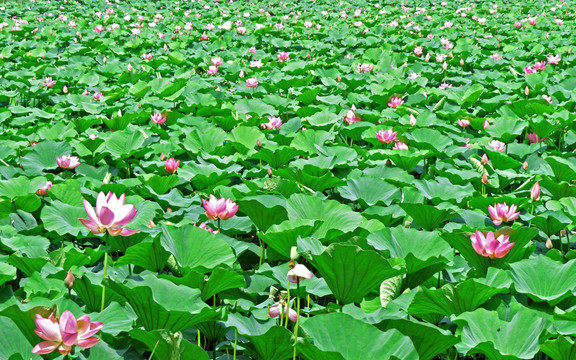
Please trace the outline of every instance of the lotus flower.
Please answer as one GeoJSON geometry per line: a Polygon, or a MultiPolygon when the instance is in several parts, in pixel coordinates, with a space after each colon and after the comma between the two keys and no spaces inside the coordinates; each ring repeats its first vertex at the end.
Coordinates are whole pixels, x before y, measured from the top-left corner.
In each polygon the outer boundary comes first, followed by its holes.
{"type": "Polygon", "coordinates": [[[53,185],[51,181],[47,181],[45,185],[36,192],[38,195],[43,196],[47,196],[47,192],[52,186],[53,185]]]}
{"type": "Polygon", "coordinates": [[[298,315],[296,311],[291,308],[289,308],[285,303],[284,308],[282,312],[282,305],[279,301],[269,307],[269,309],[268,313],[270,318],[275,318],[286,314],[286,311],[288,311],[288,317],[292,322],[296,322],[297,320],[298,315]]]}
{"type": "Polygon", "coordinates": [[[238,210],[238,205],[230,199],[225,199],[224,197],[217,199],[214,195],[210,195],[209,201],[202,199],[202,203],[205,209],[205,215],[209,218],[215,220],[219,219],[224,220],[228,219],[234,216],[238,210]]]}
{"type": "Polygon", "coordinates": [[[400,97],[394,96],[395,97],[391,97],[389,102],[388,105],[390,107],[395,109],[396,108],[404,103],[404,102],[400,97]]]}
{"type": "Polygon", "coordinates": [[[499,60],[503,59],[503,58],[500,54],[496,53],[491,55],[490,54],[490,58],[491,58],[496,61],[499,60]]]}
{"type": "Polygon", "coordinates": [[[344,122],[349,125],[353,123],[360,122],[361,120],[361,118],[356,115],[353,110],[348,110],[345,116],[344,117],[344,122]]]}
{"type": "Polygon", "coordinates": [[[93,93],[93,98],[95,101],[99,101],[103,96],[103,93],[102,92],[98,92],[94,94],[93,93]]]}
{"type": "Polygon", "coordinates": [[[509,235],[501,235],[497,238],[495,238],[494,233],[490,230],[485,237],[481,231],[476,230],[475,234],[471,235],[470,237],[472,244],[473,249],[480,255],[487,257],[491,259],[504,257],[508,253],[515,243],[509,243],[509,235]]]}
{"type": "Polygon", "coordinates": [[[281,52],[277,54],[278,61],[283,62],[285,62],[289,60],[289,53],[287,52],[281,52]]]}
{"type": "Polygon", "coordinates": [[[211,65],[216,66],[216,67],[222,65],[223,63],[223,61],[221,57],[212,57],[211,60],[211,65]]]}
{"type": "Polygon", "coordinates": [[[264,129],[275,129],[279,130],[280,126],[282,125],[282,121],[280,117],[271,116],[267,116],[269,121],[270,122],[261,124],[261,127],[264,129]]]}
{"type": "MultiPolygon", "coordinates": [[[[198,227],[201,229],[205,230],[211,233],[218,233],[218,230],[216,230],[216,231],[208,227],[206,223],[204,222],[202,222],[198,227]]],[[[195,223],[194,226],[196,226],[195,223]]]]}
{"type": "Polygon", "coordinates": [[[413,51],[416,56],[421,56],[423,53],[423,47],[419,46],[416,46],[413,51]]]}
{"type": "Polygon", "coordinates": [[[147,61],[150,61],[152,59],[153,55],[150,53],[145,53],[141,55],[141,58],[147,61]]]}
{"type": "Polygon", "coordinates": [[[255,88],[259,85],[258,84],[257,78],[250,78],[246,80],[246,86],[250,88],[255,88]]]}
{"type": "Polygon", "coordinates": [[[33,331],[45,341],[39,343],[32,349],[32,353],[41,355],[50,353],[57,350],[63,355],[68,355],[74,346],[78,346],[84,349],[92,347],[98,343],[100,339],[94,336],[99,331],[103,328],[102,322],[91,322],[89,316],[84,315],[76,319],[70,311],[64,311],[58,322],[52,313],[48,318],[44,318],[37,313],[35,321],[37,328],[33,331]]]}
{"type": "Polygon", "coordinates": [[[178,166],[179,168],[180,162],[180,160],[176,161],[175,158],[171,157],[172,158],[168,158],[165,163],[165,171],[172,174],[176,173],[178,166]]]}
{"type": "Polygon", "coordinates": [[[546,63],[542,61],[543,62],[535,62],[533,66],[533,69],[536,71],[541,71],[546,69],[546,63]]]}
{"type": "Polygon", "coordinates": [[[167,118],[166,115],[155,112],[152,116],[151,114],[151,121],[156,124],[160,125],[164,124],[167,118]]]}
{"type": "Polygon", "coordinates": [[[465,128],[470,125],[470,121],[466,119],[458,119],[457,122],[457,124],[464,128],[465,128]]]}
{"type": "Polygon", "coordinates": [[[391,143],[397,140],[396,136],[398,132],[396,132],[391,129],[386,130],[380,129],[376,134],[376,139],[382,143],[391,143]]]}
{"type": "Polygon", "coordinates": [[[311,279],[313,276],[312,272],[309,271],[305,266],[301,264],[298,264],[288,271],[287,276],[287,280],[293,283],[296,283],[303,279],[311,279]]]}
{"type": "Polygon", "coordinates": [[[547,63],[549,64],[553,64],[557,65],[561,60],[560,56],[558,55],[550,55],[548,56],[547,57],[547,63]]]}
{"type": "Polygon", "coordinates": [[[497,140],[493,140],[487,144],[496,151],[503,152],[505,151],[505,143],[502,142],[497,140]]]}
{"type": "Polygon", "coordinates": [[[536,201],[540,199],[541,190],[540,189],[539,183],[537,180],[530,192],[531,199],[534,201],[536,201]]]}
{"type": "Polygon", "coordinates": [[[62,168],[69,169],[73,169],[79,166],[80,165],[79,158],[75,156],[68,155],[64,155],[60,157],[56,157],[56,161],[58,166],[62,168]]]}
{"type": "Polygon", "coordinates": [[[541,138],[534,132],[532,133],[528,133],[527,132],[526,137],[530,143],[536,143],[540,142],[546,138],[541,138]]]}
{"type": "Polygon", "coordinates": [[[208,75],[213,76],[217,74],[218,72],[218,66],[211,66],[213,65],[209,66],[207,71],[206,71],[208,75]]]}
{"type": "Polygon", "coordinates": [[[89,219],[78,219],[81,223],[89,229],[91,233],[96,234],[107,232],[112,236],[128,236],[137,233],[139,230],[130,230],[122,227],[129,223],[138,212],[133,205],[125,204],[125,194],[122,194],[118,199],[114,193],[110,192],[106,195],[100,191],[96,201],[96,210],[86,199],[82,200],[89,219]]]}
{"type": "Polygon", "coordinates": [[[398,141],[397,141],[391,149],[394,150],[408,150],[408,145],[405,143],[398,141]]]}
{"type": "Polygon", "coordinates": [[[519,216],[520,212],[514,212],[517,210],[517,206],[514,204],[509,207],[506,203],[497,203],[493,206],[488,205],[488,211],[492,220],[495,225],[500,225],[504,222],[514,221],[519,216]]]}
{"type": "Polygon", "coordinates": [[[45,82],[41,83],[43,85],[51,89],[56,82],[51,78],[53,77],[46,77],[45,80],[45,82]]]}
{"type": "Polygon", "coordinates": [[[357,70],[359,73],[363,73],[370,72],[373,70],[373,65],[371,64],[366,63],[362,63],[357,65],[357,70]]]}

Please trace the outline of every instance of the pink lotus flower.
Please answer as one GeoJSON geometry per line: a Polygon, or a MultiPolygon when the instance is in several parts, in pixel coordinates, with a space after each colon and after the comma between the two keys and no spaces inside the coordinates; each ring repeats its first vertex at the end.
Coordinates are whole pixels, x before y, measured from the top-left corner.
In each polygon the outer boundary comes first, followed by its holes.
{"type": "Polygon", "coordinates": [[[287,310],[288,312],[288,317],[292,322],[296,322],[297,320],[298,315],[296,311],[294,309],[290,308],[285,304],[284,306],[279,302],[277,302],[269,307],[269,309],[268,313],[270,318],[276,318],[282,315],[285,316],[287,310]],[[281,308],[283,307],[284,309],[281,308]]]}
{"type": "Polygon", "coordinates": [[[95,32],[99,33],[104,31],[104,29],[103,25],[98,25],[92,30],[95,32]]]}
{"type": "Polygon", "coordinates": [[[546,138],[541,138],[534,132],[532,133],[528,133],[527,132],[526,137],[530,143],[537,143],[542,141],[546,138]]]}
{"type": "Polygon", "coordinates": [[[519,21],[515,21],[517,22],[514,22],[513,26],[517,28],[518,28],[522,27],[521,23],[519,21]]]}
{"type": "Polygon", "coordinates": [[[490,58],[491,58],[496,61],[499,60],[503,59],[503,58],[500,54],[496,53],[491,55],[490,54],[490,58]]]}
{"type": "Polygon", "coordinates": [[[535,25],[536,23],[537,18],[533,17],[529,18],[529,24],[531,25],[535,25]]]}
{"type": "Polygon", "coordinates": [[[348,110],[346,114],[343,119],[345,124],[349,125],[353,123],[360,122],[361,120],[361,118],[356,115],[353,110],[348,110]]]}
{"type": "Polygon", "coordinates": [[[289,60],[289,53],[287,52],[281,52],[277,54],[278,61],[283,62],[285,62],[289,60]]]}
{"type": "Polygon", "coordinates": [[[269,121],[270,122],[261,124],[261,127],[264,129],[275,129],[279,130],[280,126],[282,125],[282,121],[280,117],[271,116],[267,116],[269,121]]]}
{"type": "Polygon", "coordinates": [[[398,141],[397,141],[391,149],[394,150],[408,150],[408,145],[405,143],[398,141]]]}
{"type": "Polygon", "coordinates": [[[51,78],[53,77],[46,77],[45,80],[45,82],[41,83],[43,85],[51,89],[56,82],[51,78]]]}
{"type": "Polygon", "coordinates": [[[423,53],[423,47],[419,46],[416,46],[413,51],[416,56],[421,56],[423,53]]]}
{"type": "MultiPolygon", "coordinates": [[[[205,230],[211,233],[218,233],[218,230],[214,230],[208,227],[206,223],[204,222],[202,222],[198,227],[201,229],[205,230]]],[[[194,226],[196,226],[195,224],[194,226]]]]}
{"type": "Polygon", "coordinates": [[[549,96],[545,94],[541,96],[543,97],[542,98],[548,102],[550,104],[552,104],[552,98],[549,96]]]}
{"type": "Polygon", "coordinates": [[[535,62],[534,66],[533,64],[533,69],[536,71],[541,71],[546,69],[546,63],[544,62],[535,62]]]}
{"type": "Polygon", "coordinates": [[[95,101],[99,101],[103,96],[102,92],[98,92],[94,94],[93,93],[93,98],[95,101]]]}
{"type": "Polygon", "coordinates": [[[112,236],[128,236],[137,233],[139,230],[129,230],[122,227],[126,225],[133,219],[138,212],[133,205],[125,204],[125,194],[122,194],[118,199],[114,193],[110,192],[106,195],[100,191],[96,201],[96,210],[87,200],[83,199],[84,207],[89,219],[78,219],[81,223],[89,229],[91,233],[96,234],[107,232],[112,236]]]}
{"type": "Polygon", "coordinates": [[[45,185],[36,192],[38,195],[43,196],[47,196],[47,191],[51,188],[53,184],[51,181],[47,181],[45,185]]]}
{"type": "Polygon", "coordinates": [[[218,72],[218,66],[212,66],[212,65],[208,67],[207,73],[208,75],[213,76],[217,74],[218,72]]]}
{"type": "Polygon", "coordinates": [[[246,80],[246,86],[250,88],[255,88],[259,85],[258,84],[257,78],[253,77],[255,78],[250,78],[246,80]]]}
{"type": "Polygon", "coordinates": [[[488,205],[488,210],[489,214],[493,221],[494,225],[500,225],[504,222],[508,222],[513,221],[519,216],[520,212],[514,212],[517,210],[517,206],[514,204],[509,207],[506,203],[497,203],[493,206],[488,205]]]}
{"type": "Polygon", "coordinates": [[[56,157],[56,161],[58,166],[62,168],[69,169],[73,169],[79,166],[80,165],[79,158],[75,156],[68,155],[64,155],[60,157],[56,157]]]}
{"type": "Polygon", "coordinates": [[[489,231],[486,236],[480,231],[476,230],[475,234],[471,235],[470,237],[472,244],[473,249],[480,255],[487,257],[491,259],[504,257],[508,253],[515,243],[509,243],[509,235],[501,235],[496,238],[493,232],[489,231]]]}
{"type": "Polygon", "coordinates": [[[362,63],[357,65],[357,71],[360,73],[364,73],[373,71],[373,65],[371,64],[366,63],[362,63]]]}
{"type": "Polygon", "coordinates": [[[535,71],[531,66],[527,66],[523,69],[525,75],[526,74],[531,74],[535,72],[535,71]]]}
{"type": "Polygon", "coordinates": [[[554,20],[555,24],[559,25],[563,25],[564,21],[565,20],[560,19],[556,19],[554,20]]]}
{"type": "Polygon", "coordinates": [[[211,60],[211,65],[218,67],[219,66],[223,64],[223,61],[221,57],[212,57],[211,60]]]}
{"type": "Polygon", "coordinates": [[[98,343],[100,339],[93,336],[104,327],[101,322],[91,322],[89,316],[84,315],[76,319],[70,311],[64,311],[58,322],[52,313],[48,318],[44,318],[37,313],[35,321],[37,328],[33,331],[45,341],[39,343],[32,349],[32,353],[41,355],[50,353],[57,350],[63,355],[68,355],[72,350],[73,346],[78,346],[84,349],[92,347],[98,343]]]}
{"type": "Polygon", "coordinates": [[[439,87],[439,89],[444,90],[448,88],[451,88],[452,86],[453,85],[443,82],[439,87]]]}
{"type": "Polygon", "coordinates": [[[492,149],[496,151],[503,152],[505,151],[505,143],[502,142],[497,140],[493,140],[487,144],[492,148],[492,149]]]}
{"type": "Polygon", "coordinates": [[[389,101],[388,106],[395,109],[396,108],[404,103],[404,102],[401,98],[397,96],[392,96],[389,101]]]}
{"type": "Polygon", "coordinates": [[[390,129],[386,130],[380,129],[376,134],[376,139],[382,143],[391,143],[397,140],[397,132],[390,129]]]}
{"type": "Polygon", "coordinates": [[[205,209],[205,215],[209,218],[215,220],[219,219],[224,220],[228,219],[234,216],[238,210],[238,205],[230,199],[225,199],[224,197],[217,199],[214,195],[210,194],[209,201],[202,199],[202,203],[205,209]]]}
{"type": "Polygon", "coordinates": [[[204,33],[200,36],[200,40],[209,40],[209,38],[207,34],[205,33],[207,32],[202,32],[204,33]]]}
{"type": "Polygon", "coordinates": [[[256,48],[253,46],[249,48],[249,52],[252,54],[254,54],[256,52],[256,48]]]}
{"type": "Polygon", "coordinates": [[[311,279],[313,276],[312,272],[309,271],[306,266],[305,266],[301,264],[298,264],[288,271],[287,276],[287,280],[292,283],[296,283],[304,279],[311,279]]]}
{"type": "Polygon", "coordinates": [[[161,125],[165,123],[166,119],[166,115],[156,112],[152,115],[151,116],[151,120],[153,123],[161,125]]]}
{"type": "Polygon", "coordinates": [[[561,60],[560,56],[558,55],[550,55],[548,56],[547,57],[547,63],[549,64],[553,64],[557,65],[561,60]]]}
{"type": "Polygon", "coordinates": [[[172,174],[176,173],[178,166],[179,168],[180,162],[180,160],[176,161],[175,158],[171,157],[172,158],[168,158],[165,163],[165,171],[172,174]]]}
{"type": "Polygon", "coordinates": [[[483,127],[484,131],[488,126],[489,128],[490,124],[487,118],[483,123],[483,127]]]}
{"type": "Polygon", "coordinates": [[[466,119],[458,119],[457,122],[457,124],[464,128],[465,128],[470,125],[470,121],[466,119]]]}
{"type": "Polygon", "coordinates": [[[531,199],[532,201],[536,201],[540,199],[541,190],[540,189],[539,183],[540,182],[536,181],[532,188],[530,192],[531,199]]]}

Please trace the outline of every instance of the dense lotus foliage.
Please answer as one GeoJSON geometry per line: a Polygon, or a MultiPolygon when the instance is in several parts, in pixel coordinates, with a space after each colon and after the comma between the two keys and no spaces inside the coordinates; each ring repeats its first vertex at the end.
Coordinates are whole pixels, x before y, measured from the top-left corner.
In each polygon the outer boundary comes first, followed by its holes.
{"type": "Polygon", "coordinates": [[[0,2],[0,338],[0,359],[170,359],[347,360],[386,359],[576,359],[576,249],[572,249],[576,226],[576,103],[575,6],[573,2],[533,0],[521,1],[396,2],[364,0],[208,1],[204,0],[112,1],[19,1],[0,2]]]}

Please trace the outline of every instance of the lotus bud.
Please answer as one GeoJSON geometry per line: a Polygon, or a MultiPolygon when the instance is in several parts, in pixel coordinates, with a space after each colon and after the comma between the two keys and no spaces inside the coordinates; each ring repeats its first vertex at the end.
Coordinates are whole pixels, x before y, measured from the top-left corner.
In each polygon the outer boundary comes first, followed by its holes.
{"type": "Polygon", "coordinates": [[[122,117],[122,113],[121,109],[119,109],[117,115],[118,113],[118,117],[122,117]]]}
{"type": "Polygon", "coordinates": [[[103,58],[103,63],[107,63],[107,58],[105,55],[103,58]]]}
{"type": "Polygon", "coordinates": [[[63,93],[66,93],[64,94],[68,93],[68,89],[66,85],[64,85],[63,89],[63,93]]]}
{"type": "Polygon", "coordinates": [[[65,276],[64,284],[67,289],[71,289],[73,287],[75,280],[75,278],[71,270],[69,270],[66,277],[65,276]]]}
{"type": "Polygon", "coordinates": [[[488,177],[486,173],[485,172],[482,176],[482,182],[483,184],[487,184],[488,182],[488,177]]]}
{"type": "Polygon", "coordinates": [[[481,163],[482,165],[486,165],[487,164],[489,160],[486,154],[483,154],[482,158],[481,159],[481,163]]]}
{"type": "Polygon", "coordinates": [[[172,213],[174,211],[169,207],[168,206],[166,211],[169,213],[172,213]]]}
{"type": "Polygon", "coordinates": [[[290,259],[293,260],[297,260],[297,259],[299,256],[298,251],[296,246],[292,246],[290,252],[290,259]]]}
{"type": "Polygon", "coordinates": [[[529,88],[527,85],[524,90],[525,95],[528,96],[529,94],[529,88]]]}
{"type": "Polygon", "coordinates": [[[141,103],[139,103],[137,104],[138,108],[141,108],[141,103]]]}
{"type": "Polygon", "coordinates": [[[415,116],[412,114],[410,114],[409,117],[409,122],[411,126],[415,126],[417,121],[415,116]]]}
{"type": "Polygon", "coordinates": [[[540,189],[539,182],[537,181],[532,188],[530,194],[532,201],[536,201],[540,199],[541,192],[540,189]]]}
{"type": "Polygon", "coordinates": [[[528,164],[525,160],[522,165],[522,168],[525,170],[529,169],[528,168],[528,164]]]}
{"type": "Polygon", "coordinates": [[[149,228],[151,229],[155,227],[156,225],[151,218],[150,220],[149,218],[148,227],[149,228]]]}
{"type": "Polygon", "coordinates": [[[258,147],[261,147],[262,145],[262,141],[261,143],[260,138],[259,140],[258,138],[256,143],[258,147]]]}
{"type": "Polygon", "coordinates": [[[267,174],[270,176],[272,176],[273,173],[271,168],[268,168],[267,170],[267,174]]]}
{"type": "Polygon", "coordinates": [[[551,249],[553,248],[553,244],[550,238],[546,238],[548,239],[546,240],[545,245],[547,249],[551,249]]]}
{"type": "Polygon", "coordinates": [[[486,119],[483,124],[483,129],[485,130],[490,124],[488,120],[486,119]]]}
{"type": "Polygon", "coordinates": [[[442,65],[442,69],[446,71],[448,66],[445,60],[444,63],[442,65]]]}
{"type": "Polygon", "coordinates": [[[160,159],[162,162],[165,158],[165,155],[166,154],[162,153],[160,155],[160,159]]]}
{"type": "Polygon", "coordinates": [[[567,49],[567,54],[570,55],[571,53],[571,49],[569,49],[571,48],[567,49]]]}
{"type": "Polygon", "coordinates": [[[464,61],[462,57],[460,60],[460,65],[463,66],[464,66],[464,61]]]}

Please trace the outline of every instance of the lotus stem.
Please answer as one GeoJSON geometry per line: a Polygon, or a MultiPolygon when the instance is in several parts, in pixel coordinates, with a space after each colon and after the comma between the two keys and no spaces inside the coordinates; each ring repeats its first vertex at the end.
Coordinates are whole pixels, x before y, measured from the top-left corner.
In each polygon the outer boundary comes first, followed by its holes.
{"type": "Polygon", "coordinates": [[[105,288],[104,281],[107,277],[107,270],[108,250],[108,232],[106,232],[105,241],[105,252],[104,259],[103,272],[102,289],[101,310],[102,311],[103,311],[105,302],[105,288]]]}
{"type": "Polygon", "coordinates": [[[221,220],[222,219],[218,218],[218,233],[220,233],[220,230],[221,220]]]}
{"type": "Polygon", "coordinates": [[[151,355],[150,355],[148,360],[151,360],[153,357],[155,352],[160,340],[158,340],[155,345],[155,346],[152,351],[151,355]]]}
{"type": "Polygon", "coordinates": [[[200,336],[200,331],[201,330],[197,329],[197,344],[200,348],[201,347],[200,336]]]}
{"type": "Polygon", "coordinates": [[[235,329],[234,336],[234,343],[233,356],[233,360],[236,360],[237,344],[237,329],[235,329]]]}
{"type": "Polygon", "coordinates": [[[567,227],[566,231],[567,245],[568,246],[567,251],[570,251],[570,242],[569,233],[570,231],[567,227]]]}
{"type": "MultiPolygon", "coordinates": [[[[294,331],[295,344],[297,343],[298,339],[299,318],[300,316],[300,298],[299,281],[297,281],[297,317],[295,326],[294,331]]],[[[296,360],[296,353],[297,351],[295,346],[294,345],[293,356],[293,360],[296,360]]]]}
{"type": "Polygon", "coordinates": [[[288,328],[289,313],[288,309],[290,305],[290,281],[287,281],[287,296],[286,300],[287,308],[285,320],[285,327],[288,328]]]}
{"type": "Polygon", "coordinates": [[[264,256],[265,256],[265,252],[264,245],[259,237],[258,236],[258,240],[260,245],[260,254],[259,265],[259,269],[262,265],[264,256]]]}

